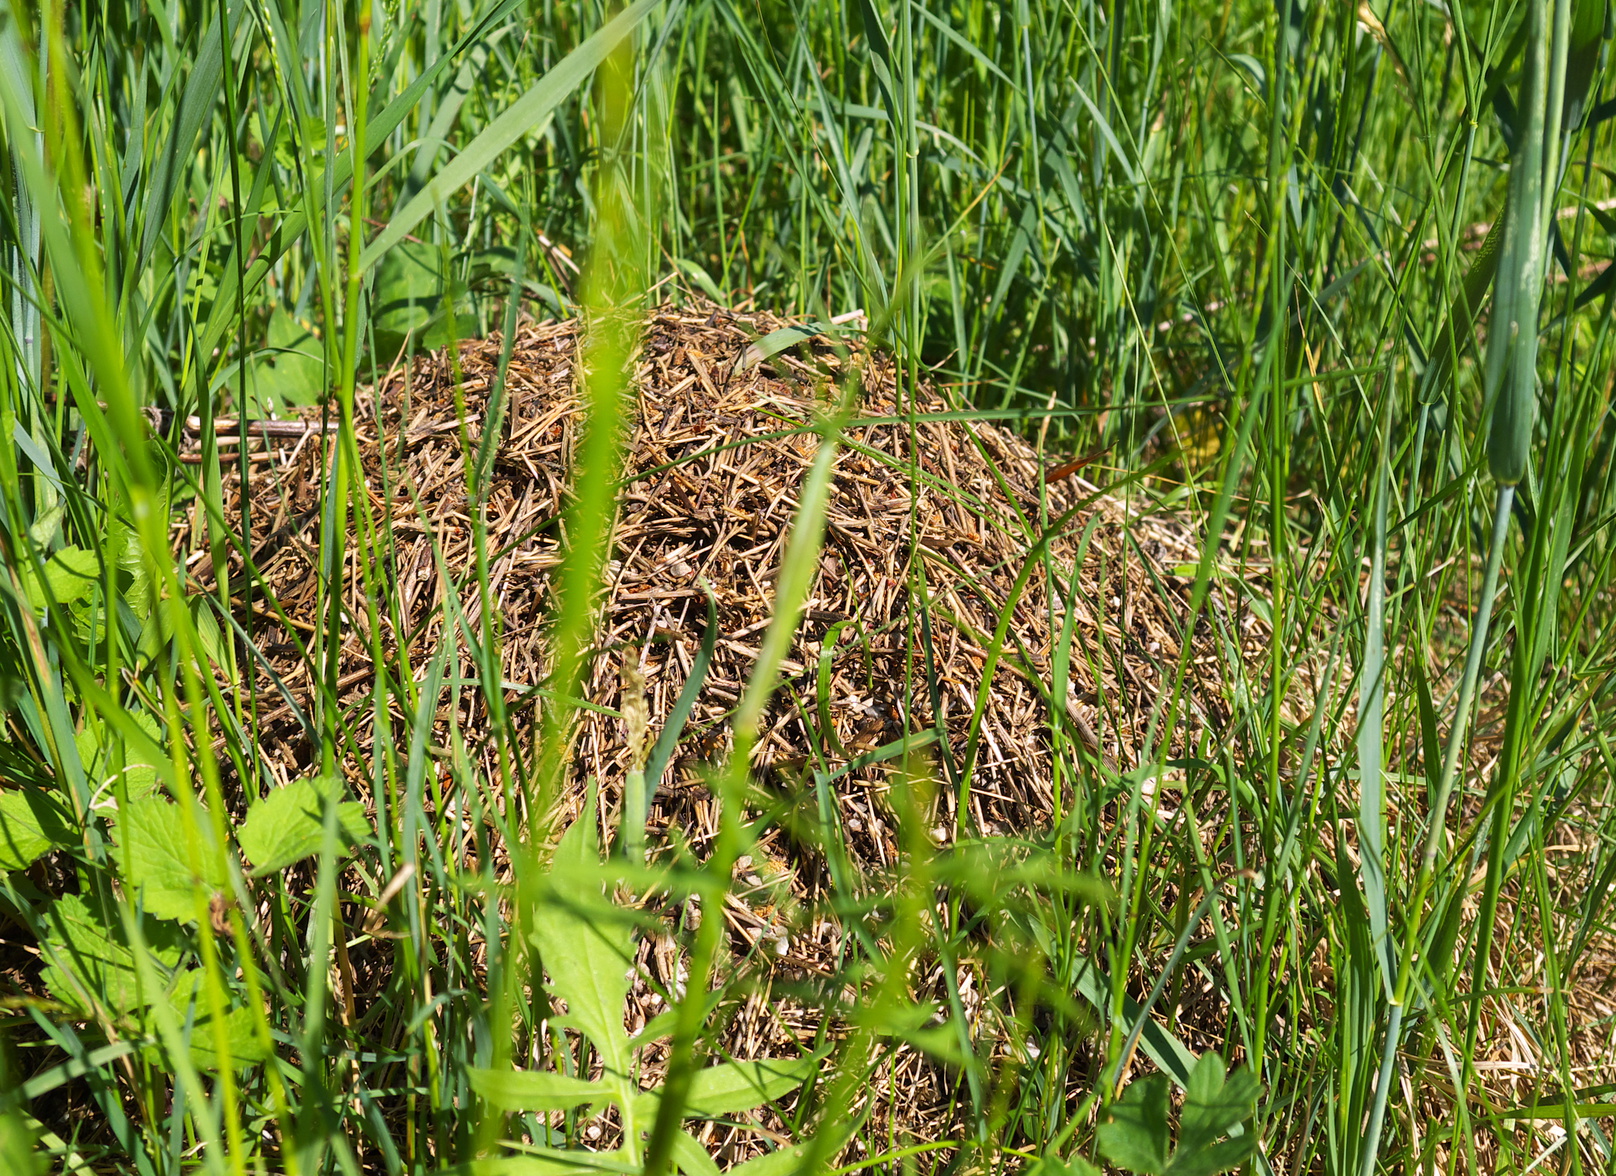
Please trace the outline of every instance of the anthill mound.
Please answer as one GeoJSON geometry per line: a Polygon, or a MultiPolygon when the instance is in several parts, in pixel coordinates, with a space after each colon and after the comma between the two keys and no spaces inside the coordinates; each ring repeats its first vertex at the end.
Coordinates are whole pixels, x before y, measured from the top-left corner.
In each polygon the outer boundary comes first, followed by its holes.
{"type": "MultiPolygon", "coordinates": [[[[1078,752],[1116,771],[1135,766],[1151,715],[1171,690],[1189,614],[1185,565],[1200,559],[1200,537],[1180,520],[1111,497],[1010,430],[955,414],[925,385],[907,422],[890,360],[821,337],[757,363],[756,340],[789,324],[773,316],[699,307],[650,313],[632,375],[637,404],[588,693],[575,744],[575,782],[599,779],[607,806],[616,804],[632,750],[622,707],[643,689],[655,739],[688,677],[708,623],[707,583],[718,601],[716,651],[651,815],[651,829],[677,821],[699,844],[713,823],[698,767],[718,756],[774,603],[773,580],[819,438],[812,426],[827,389],[851,373],[861,383],[861,410],[838,457],[820,568],[757,756],[763,772],[836,771],[909,733],[947,731],[933,747],[941,828],[956,828],[956,797],[967,796],[967,825],[988,832],[1031,831],[1049,820],[1055,795],[1051,748],[1058,729],[1078,752]],[[1066,704],[1055,714],[1050,688],[1052,653],[1070,608],[1074,628],[1066,704]],[[1053,520],[1082,507],[1039,548],[1053,520]]],[[[375,614],[390,672],[421,671],[450,636],[465,651],[481,626],[465,453],[475,462],[489,420],[500,430],[487,470],[488,598],[496,603],[506,702],[520,731],[531,730],[546,679],[546,636],[572,450],[580,425],[579,324],[573,321],[521,327],[497,403],[498,338],[418,358],[359,395],[359,444],[383,583],[359,575],[357,560],[371,555],[362,530],[350,533],[339,685],[352,730],[363,729],[377,677],[368,625],[375,614]]],[[[279,607],[255,607],[265,744],[289,776],[309,768],[319,752],[307,722],[318,676],[304,641],[321,627],[317,569],[321,488],[335,442],[316,414],[255,437],[250,482],[254,554],[279,607]]],[[[1184,702],[1196,735],[1225,721],[1219,676],[1230,634],[1250,650],[1264,639],[1250,615],[1197,623],[1184,702]]],[[[870,798],[890,764],[874,763],[840,775],[835,789],[854,856],[883,863],[892,850],[881,807],[870,798]]],[[[447,673],[438,730],[494,769],[485,704],[477,688],[456,689],[447,673]]],[[[462,684],[478,677],[469,652],[458,667],[462,684]]]]}
{"type": "MultiPolygon", "coordinates": [[[[813,339],[759,362],[754,343],[789,324],[769,314],[737,314],[708,306],[651,312],[631,371],[635,397],[614,539],[561,822],[571,818],[590,778],[599,781],[607,825],[614,823],[635,744],[659,737],[708,637],[708,585],[717,601],[712,660],[650,812],[651,846],[674,828],[700,854],[716,828],[706,766],[726,754],[732,717],[774,606],[774,579],[820,437],[813,425],[829,391],[857,380],[860,410],[840,446],[818,572],[757,749],[757,780],[785,796],[810,783],[861,876],[877,880],[899,852],[887,787],[898,747],[926,742],[937,797],[931,832],[1038,833],[1072,797],[1074,763],[1092,783],[1139,766],[1153,718],[1159,731],[1155,762],[1218,736],[1228,720],[1223,667],[1264,647],[1261,621],[1215,602],[1192,626],[1185,566],[1199,560],[1203,538],[1181,520],[1105,493],[1062,455],[1044,455],[1021,435],[950,409],[930,386],[902,406],[891,360],[854,343],[813,339]],[[1163,723],[1188,631],[1192,636],[1178,722],[1163,723]],[[1072,635],[1064,701],[1049,686],[1067,625],[1072,635]]],[[[513,342],[502,391],[499,339],[419,357],[358,396],[358,438],[368,511],[347,534],[338,687],[343,764],[355,794],[368,801],[379,714],[389,714],[391,746],[410,747],[416,722],[379,683],[440,681],[424,755],[461,779],[502,780],[475,645],[497,632],[503,702],[520,753],[528,755],[547,694],[547,644],[574,447],[580,433],[579,324],[524,325],[513,342]],[[490,625],[484,625],[466,455],[483,476],[490,625]]],[[[289,779],[318,767],[317,705],[322,692],[313,636],[330,628],[318,588],[323,490],[336,445],[328,421],[317,412],[254,429],[247,491],[258,580],[252,611],[261,746],[274,772],[289,779]]],[[[766,995],[772,974],[830,980],[845,955],[834,919],[799,917],[828,894],[824,863],[776,828],[761,839],[725,912],[736,960],[760,961],[764,984],[726,1024],[721,1047],[734,1057],[795,1056],[814,1041],[825,1004],[766,995]]],[[[950,1078],[905,1045],[888,1084],[867,1094],[921,1138],[947,1137],[952,1120],[950,1078]]],[[[639,962],[669,989],[679,982],[678,948],[647,936],[639,962]]],[[[471,828],[467,801],[428,782],[422,801],[430,817],[471,828]]],[[[380,988],[388,953],[357,949],[360,991],[380,988]]],[[[642,978],[630,999],[635,1033],[658,1008],[642,978]]],[[[240,512],[241,483],[227,477],[226,510],[240,512]]],[[[505,804],[497,784],[469,803],[505,804]]],[[[916,982],[943,993],[941,972],[916,982]]],[[[199,555],[189,565],[205,580],[209,563],[199,555]]]]}
{"type": "MultiPolygon", "coordinates": [[[[611,825],[635,744],[625,712],[645,711],[650,739],[660,735],[708,636],[708,584],[718,603],[714,655],[651,812],[651,843],[675,824],[699,851],[716,826],[703,768],[726,753],[729,725],[774,606],[774,577],[819,439],[813,425],[827,389],[857,380],[861,414],[843,435],[817,577],[758,748],[758,777],[789,783],[820,773],[853,860],[878,875],[897,855],[885,777],[906,734],[944,733],[926,749],[938,784],[935,834],[1037,832],[1055,811],[1061,741],[1101,779],[1220,741],[1228,723],[1226,675],[1266,650],[1270,634],[1243,594],[1213,595],[1192,625],[1185,566],[1199,561],[1206,536],[1142,498],[1120,498],[1015,432],[957,412],[929,385],[902,396],[888,357],[820,336],[757,362],[756,341],[789,325],[768,313],[734,313],[707,305],[649,313],[631,376],[636,397],[615,535],[565,805],[575,811],[586,779],[597,779],[611,825]],[[1050,689],[1056,653],[1069,620],[1072,639],[1064,703],[1050,689]],[[1191,643],[1176,724],[1160,726],[1186,640],[1191,643]],[[1153,719],[1166,736],[1146,750],[1153,719]]],[[[356,794],[367,798],[379,673],[420,682],[445,649],[429,755],[499,778],[479,664],[469,651],[490,627],[498,634],[504,703],[525,754],[546,694],[547,628],[581,406],[578,322],[522,326],[501,389],[498,338],[416,358],[358,396],[358,436],[369,518],[348,533],[338,680],[346,769],[356,794]],[[467,455],[487,454],[483,515],[494,626],[485,626],[474,569],[474,505],[467,493],[467,455]]],[[[289,779],[316,766],[314,634],[327,629],[318,592],[322,487],[335,450],[329,422],[313,411],[304,420],[260,424],[249,438],[253,564],[264,574],[252,610],[261,744],[274,771],[289,779]]],[[[724,1037],[732,1056],[795,1055],[814,1035],[813,1010],[753,996],[724,1037]]],[[[886,1091],[870,1091],[928,1138],[948,1130],[948,1084],[906,1047],[886,1091]]],[[[834,925],[794,929],[784,967],[828,976],[840,954],[834,925]]],[[[763,900],[726,909],[738,952],[788,944],[763,900]]],[[[824,893],[818,870],[772,833],[762,841],[800,899],[824,893]]],[[[675,986],[678,950],[646,940],[640,961],[675,986]]],[[[781,875],[758,865],[755,892],[771,897],[781,875]]],[[[393,708],[393,746],[406,746],[411,718],[393,708]]],[[[643,983],[635,987],[639,1025],[655,1010],[643,983]]],[[[1219,1040],[1223,1011],[1207,1009],[1208,1045],[1219,1040]]],[[[240,511],[241,484],[227,476],[227,511],[240,511]]],[[[192,542],[194,574],[208,580],[208,562],[192,542]]],[[[205,534],[194,512],[189,536],[205,534]]]]}

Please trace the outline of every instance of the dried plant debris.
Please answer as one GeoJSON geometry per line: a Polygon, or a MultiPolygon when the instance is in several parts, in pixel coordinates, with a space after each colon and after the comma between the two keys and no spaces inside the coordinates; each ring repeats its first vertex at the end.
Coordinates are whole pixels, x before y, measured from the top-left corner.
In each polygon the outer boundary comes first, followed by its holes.
{"type": "MultiPolygon", "coordinates": [[[[594,776],[611,804],[647,738],[656,739],[690,673],[707,628],[709,585],[718,605],[714,655],[651,813],[651,831],[675,821],[699,844],[713,828],[700,768],[726,752],[729,718],[745,685],[774,605],[774,578],[819,436],[813,426],[828,389],[854,366],[863,406],[839,454],[819,571],[756,755],[760,775],[777,780],[837,771],[914,733],[947,731],[932,747],[938,830],[1033,831],[1052,814],[1054,732],[1113,771],[1134,767],[1176,678],[1200,536],[1182,521],[1103,494],[1078,475],[1045,481],[1060,466],[1007,428],[958,419],[929,387],[902,405],[890,360],[820,338],[756,363],[754,341],[788,325],[770,315],[663,309],[649,316],[633,379],[638,401],[587,699],[575,739],[575,782],[594,776]],[[1069,609],[1073,633],[1064,706],[1053,714],[1052,660],[1069,609]]],[[[378,649],[389,673],[417,678],[447,642],[460,656],[445,672],[437,732],[495,773],[495,749],[475,652],[490,627],[497,633],[506,708],[519,734],[532,728],[547,676],[546,637],[573,444],[580,425],[579,324],[569,321],[521,328],[497,403],[498,338],[419,358],[360,395],[358,429],[369,516],[350,523],[338,687],[359,759],[367,753],[378,649]],[[485,489],[487,599],[499,616],[483,626],[466,455],[485,489]],[[482,444],[487,422],[500,429],[497,446],[482,444]]],[[[266,742],[291,775],[318,755],[307,725],[318,691],[310,637],[322,628],[318,565],[321,490],[336,437],[314,416],[306,428],[250,438],[267,456],[249,467],[254,559],[271,591],[256,590],[250,626],[263,656],[257,688],[266,742]]],[[[1219,732],[1226,716],[1225,665],[1265,645],[1261,620],[1215,599],[1194,629],[1179,724],[1159,740],[1158,757],[1219,732]]],[[[880,791],[892,764],[876,762],[842,773],[835,789],[855,858],[881,866],[896,852],[880,791]]],[[[195,576],[211,581],[206,559],[192,558],[195,576]]],[[[204,534],[198,508],[190,534],[204,534]]]]}

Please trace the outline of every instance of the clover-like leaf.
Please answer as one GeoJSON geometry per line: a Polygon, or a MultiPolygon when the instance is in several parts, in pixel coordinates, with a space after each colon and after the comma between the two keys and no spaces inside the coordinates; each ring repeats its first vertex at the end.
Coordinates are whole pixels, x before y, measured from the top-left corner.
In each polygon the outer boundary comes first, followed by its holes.
{"type": "Polygon", "coordinates": [[[338,836],[343,848],[367,836],[370,830],[360,803],[339,800],[343,794],[341,781],[331,777],[308,777],[293,781],[252,805],[238,833],[239,846],[252,864],[250,877],[272,873],[320,852],[324,839],[325,807],[329,802],[337,805],[338,836]]]}

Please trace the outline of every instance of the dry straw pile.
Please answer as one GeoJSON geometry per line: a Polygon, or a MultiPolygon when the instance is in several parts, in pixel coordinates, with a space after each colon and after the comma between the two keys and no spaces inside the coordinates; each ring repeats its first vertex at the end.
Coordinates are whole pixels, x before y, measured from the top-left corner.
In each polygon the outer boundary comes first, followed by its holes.
{"type": "MultiPolygon", "coordinates": [[[[910,733],[946,727],[949,746],[934,746],[939,831],[958,828],[957,779],[969,770],[967,825],[988,833],[1036,829],[1050,818],[1054,797],[1051,726],[1115,770],[1134,766],[1152,714],[1173,682],[1189,609],[1185,566],[1199,559],[1199,537],[1176,518],[1128,506],[1077,476],[1045,480],[1058,467],[1014,431],[953,416],[931,388],[921,388],[917,423],[906,422],[888,359],[818,340],[757,364],[747,348],[783,320],[701,307],[651,313],[633,379],[638,398],[588,700],[576,737],[576,782],[597,777],[612,811],[631,752],[622,707],[643,689],[654,739],[687,679],[707,624],[706,583],[717,597],[717,648],[680,748],[652,808],[652,830],[675,820],[698,845],[713,826],[699,767],[724,752],[727,726],[773,606],[773,579],[818,437],[811,427],[817,402],[849,361],[859,366],[863,406],[840,454],[820,570],[758,755],[765,777],[839,768],[910,733]],[[1075,611],[1068,704],[1051,713],[1051,653],[1068,608],[1075,611]],[[1003,611],[1028,558],[1039,562],[1012,605],[1001,649],[990,653],[1003,611]],[[969,737],[985,668],[994,663],[974,749],[969,737]],[[1051,523],[1079,503],[1087,505],[1040,549],[1051,523]]],[[[449,637],[463,650],[480,617],[465,463],[481,446],[501,346],[497,338],[422,357],[360,397],[360,446],[375,527],[392,551],[385,565],[403,624],[380,608],[381,646],[419,671],[449,637]]],[[[497,607],[507,705],[529,729],[546,679],[546,628],[579,407],[578,323],[523,326],[514,346],[486,501],[491,598],[497,607]]],[[[332,446],[311,414],[307,428],[265,439],[250,482],[255,555],[293,632],[305,639],[320,627],[316,589],[320,486],[332,446]]],[[[286,693],[307,713],[316,673],[274,610],[260,604],[253,622],[278,682],[261,672],[257,693],[270,705],[265,738],[289,777],[307,769],[318,754],[286,693]]],[[[1186,703],[1193,720],[1166,742],[1169,752],[1223,723],[1221,673],[1230,652],[1261,646],[1260,620],[1215,604],[1195,628],[1186,703]]],[[[373,681],[361,533],[352,533],[340,683],[361,751],[373,681]]],[[[855,858],[881,864],[893,850],[878,791],[889,765],[873,764],[840,777],[836,793],[855,858]]],[[[445,683],[439,727],[494,771],[480,691],[445,683]]],[[[365,764],[352,762],[352,785],[367,788],[365,764]]],[[[475,679],[469,653],[457,669],[475,679]]]]}

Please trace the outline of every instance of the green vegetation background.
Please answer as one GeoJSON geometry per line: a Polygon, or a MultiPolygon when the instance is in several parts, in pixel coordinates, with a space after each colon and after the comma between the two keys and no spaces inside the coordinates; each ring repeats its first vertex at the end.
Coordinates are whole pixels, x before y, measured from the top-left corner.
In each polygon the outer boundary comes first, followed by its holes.
{"type": "MultiPolygon", "coordinates": [[[[711,1171],[684,1124],[783,1101],[790,1138],[752,1170],[1086,1171],[1089,1161],[1137,1172],[1609,1171],[1612,1024],[1587,993],[1608,982],[1612,850],[1611,637],[1613,170],[1606,0],[1434,3],[892,0],[382,3],[218,2],[0,8],[0,273],[0,564],[0,860],[7,941],[38,943],[50,1000],[6,995],[0,1145],[60,1171],[711,1171]],[[1064,803],[1051,828],[931,846],[919,760],[894,776],[895,813],[909,837],[902,870],[840,889],[825,910],[855,928],[841,983],[817,994],[848,1033],[770,1071],[707,1056],[717,1006],[670,991],[668,1085],[642,1091],[617,1010],[634,914],[607,896],[656,890],[721,904],[730,868],[772,815],[749,790],[744,751],[791,633],[816,551],[840,409],[828,410],[760,665],[736,718],[737,753],[712,783],[727,815],[713,862],[644,867],[576,832],[500,826],[503,798],[553,799],[614,497],[621,362],[635,342],[612,311],[685,292],[821,319],[862,308],[909,385],[927,377],[959,403],[1006,412],[1062,454],[1095,450],[1207,525],[1194,600],[1219,587],[1218,550],[1259,568],[1275,637],[1265,665],[1226,667],[1232,721],[1166,782],[1150,755],[1119,777],[1052,730],[1064,803]],[[497,683],[497,636],[451,616],[449,645],[413,670],[378,650],[374,712],[413,715],[411,738],[374,747],[370,815],[331,782],[348,739],[335,685],[339,606],[306,651],[327,684],[313,714],[325,773],[273,794],[256,756],[253,703],[219,687],[252,672],[236,605],[262,591],[252,575],[188,596],[168,543],[170,511],[200,497],[218,571],[246,528],[223,510],[220,419],[327,401],[341,432],[322,505],[325,582],[355,565],[387,609],[388,553],[355,483],[354,390],[407,350],[583,307],[599,321],[542,742],[531,763],[510,745],[499,780],[442,762],[459,804],[512,846],[512,885],[463,869],[425,803],[432,695],[466,649],[497,683]],[[950,1075],[949,1137],[938,1144],[852,1112],[899,1042],[927,1051],[950,1075]],[[367,1023],[341,1018],[329,980],[358,909],[405,935],[367,1023]],[[227,820],[220,765],[266,787],[238,828],[227,820]],[[580,1157],[592,1105],[630,1127],[612,1151],[580,1157]],[[1218,1047],[1196,1064],[1177,1034],[1190,993],[1218,1047]],[[942,1006],[916,1003],[906,980],[922,964],[950,977],[942,1006]],[[203,463],[174,460],[185,418],[199,417],[203,463]],[[957,985],[965,973],[987,997],[972,1030],[957,985]],[[569,1002],[571,1026],[548,1022],[538,980],[569,1002]],[[1530,1063],[1496,1078],[1506,1036],[1530,1063]]],[[[718,917],[690,936],[691,994],[721,971],[718,917]]],[[[1160,701],[1160,726],[1193,720],[1178,692],[1160,701]]],[[[483,546],[468,592],[488,591],[483,546]]]]}

